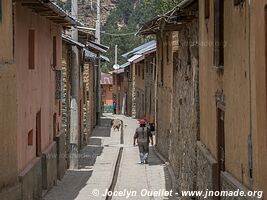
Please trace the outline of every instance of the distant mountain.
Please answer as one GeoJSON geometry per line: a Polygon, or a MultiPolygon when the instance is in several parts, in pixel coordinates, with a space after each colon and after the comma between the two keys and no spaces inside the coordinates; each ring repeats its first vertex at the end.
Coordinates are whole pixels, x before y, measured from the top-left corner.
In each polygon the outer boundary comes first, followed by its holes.
{"type": "MultiPolygon", "coordinates": [[[[135,34],[144,22],[149,20],[159,14],[161,14],[176,5],[180,0],[101,0],[101,43],[110,47],[110,49],[106,55],[112,62],[104,64],[102,71],[107,72],[112,69],[113,64],[114,66],[115,50],[115,45],[118,45],[118,64],[122,64],[127,61],[121,57],[122,54],[127,52],[141,44],[151,40],[154,36],[146,37],[146,38],[135,36],[135,34]]],[[[82,22],[87,26],[91,28],[95,28],[97,5],[97,0],[78,0],[78,19],[82,22]]],[[[71,4],[71,0],[53,0],[64,9],[70,12],[71,4]]]]}
{"type": "MultiPolygon", "coordinates": [[[[95,27],[96,18],[97,6],[97,0],[78,0],[78,19],[87,26],[91,28],[95,27]]],[[[110,14],[111,11],[116,8],[116,5],[118,0],[101,0],[101,22],[102,24],[106,22],[107,18],[110,14]]],[[[71,11],[71,0],[54,0],[57,4],[65,10],[70,13],[71,11]]]]}

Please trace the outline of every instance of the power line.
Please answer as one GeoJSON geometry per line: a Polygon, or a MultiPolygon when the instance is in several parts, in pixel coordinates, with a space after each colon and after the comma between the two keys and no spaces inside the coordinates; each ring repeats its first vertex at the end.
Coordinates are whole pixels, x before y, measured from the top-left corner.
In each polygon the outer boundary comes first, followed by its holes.
{"type": "Polygon", "coordinates": [[[101,31],[101,35],[102,34],[113,36],[116,36],[114,37],[119,36],[117,37],[122,36],[134,35],[138,32],[124,33],[118,34],[120,33],[116,34],[118,33],[108,33],[104,31],[101,31]]]}

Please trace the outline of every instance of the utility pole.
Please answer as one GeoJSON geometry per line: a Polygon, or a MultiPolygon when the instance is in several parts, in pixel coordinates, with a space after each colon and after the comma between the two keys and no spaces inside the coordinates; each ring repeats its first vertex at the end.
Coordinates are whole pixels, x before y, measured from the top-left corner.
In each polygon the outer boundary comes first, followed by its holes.
{"type": "Polygon", "coordinates": [[[115,64],[117,67],[117,45],[115,45],[115,64]]]}
{"type": "Polygon", "coordinates": [[[101,8],[100,10],[101,6],[101,0],[97,0],[97,12],[96,27],[96,33],[95,31],[96,42],[100,44],[101,34],[100,35],[101,27],[101,8]]]}
{"type": "MultiPolygon", "coordinates": [[[[72,46],[71,59],[71,95],[70,124],[70,169],[78,169],[78,152],[79,134],[78,129],[79,131],[79,111],[78,107],[79,87],[79,54],[77,46],[72,46]]],[[[72,16],[76,19],[78,15],[78,7],[77,0],[72,0],[71,8],[71,12],[72,16]]],[[[72,28],[72,32],[71,36],[74,41],[78,41],[78,32],[76,28],[72,28]]]]}
{"type": "MultiPolygon", "coordinates": [[[[96,108],[97,106],[96,113],[97,125],[100,125],[101,107],[101,89],[100,85],[101,73],[101,60],[100,55],[98,52],[97,57],[98,65],[96,71],[97,69],[97,75],[96,79],[97,83],[96,92],[96,108]]],[[[100,36],[101,22],[101,12],[100,8],[101,6],[101,1],[99,0],[97,0],[97,11],[96,28],[95,36],[96,38],[96,43],[100,44],[100,40],[101,34],[100,36]]]]}

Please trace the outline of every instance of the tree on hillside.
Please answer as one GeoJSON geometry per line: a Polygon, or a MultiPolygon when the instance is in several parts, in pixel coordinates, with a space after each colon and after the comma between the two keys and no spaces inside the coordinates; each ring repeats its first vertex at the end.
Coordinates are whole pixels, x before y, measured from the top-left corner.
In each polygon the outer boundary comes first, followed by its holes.
{"type": "Polygon", "coordinates": [[[113,65],[115,61],[114,51],[115,49],[115,45],[118,45],[118,64],[122,64],[127,61],[120,55],[129,51],[143,43],[144,43],[152,39],[148,38],[137,37],[135,34],[143,23],[154,17],[156,14],[151,8],[145,5],[143,0],[120,0],[116,8],[111,14],[102,28],[103,33],[102,38],[102,43],[106,44],[106,45],[110,46],[110,50],[107,54],[111,61],[110,63],[103,67],[103,71],[107,71],[111,70],[113,65]],[[112,35],[108,34],[112,32],[112,35]]]}

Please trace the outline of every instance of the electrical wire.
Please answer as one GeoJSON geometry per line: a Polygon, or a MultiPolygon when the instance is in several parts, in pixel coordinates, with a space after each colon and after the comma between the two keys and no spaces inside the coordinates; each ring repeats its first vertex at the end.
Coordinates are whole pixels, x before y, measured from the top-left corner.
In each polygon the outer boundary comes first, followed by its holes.
{"type": "Polygon", "coordinates": [[[124,33],[119,34],[113,33],[108,33],[104,31],[101,31],[101,35],[102,34],[113,36],[116,36],[114,37],[119,36],[123,36],[134,35],[138,32],[124,33]]]}

